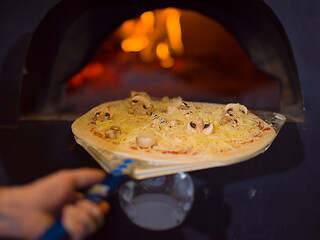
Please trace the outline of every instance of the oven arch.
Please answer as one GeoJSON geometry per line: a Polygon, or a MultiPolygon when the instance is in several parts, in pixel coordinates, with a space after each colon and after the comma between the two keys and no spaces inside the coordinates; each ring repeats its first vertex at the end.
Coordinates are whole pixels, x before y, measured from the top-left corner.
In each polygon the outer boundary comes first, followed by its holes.
{"type": "Polygon", "coordinates": [[[125,20],[135,17],[146,11],[160,8],[173,7],[196,11],[214,19],[221,23],[240,43],[246,51],[257,68],[280,82],[280,111],[290,119],[297,122],[304,121],[303,105],[299,80],[290,43],[283,28],[272,10],[262,1],[245,0],[240,2],[232,0],[220,2],[199,1],[193,2],[171,1],[152,2],[144,1],[137,1],[133,2],[123,1],[112,2],[99,0],[92,1],[86,0],[72,1],[62,1],[51,10],[42,21],[34,33],[30,46],[26,62],[26,69],[27,73],[23,78],[21,102],[21,114],[34,113],[53,113],[59,111],[59,103],[63,98],[65,90],[65,82],[88,62],[100,43],[125,20]]]}

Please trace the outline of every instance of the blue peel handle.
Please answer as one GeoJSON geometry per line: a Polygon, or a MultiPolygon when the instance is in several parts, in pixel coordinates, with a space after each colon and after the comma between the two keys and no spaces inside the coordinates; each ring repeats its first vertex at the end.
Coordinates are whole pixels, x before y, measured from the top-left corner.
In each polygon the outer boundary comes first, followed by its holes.
{"type": "Polygon", "coordinates": [[[61,218],[58,218],[53,225],[47,230],[43,236],[38,239],[40,240],[57,240],[62,238],[68,234],[62,225],[61,218]]]}
{"type": "MultiPolygon", "coordinates": [[[[96,203],[100,203],[101,201],[106,200],[119,184],[124,180],[125,176],[122,171],[128,167],[124,166],[132,162],[126,159],[125,164],[121,165],[116,169],[111,172],[104,180],[97,184],[93,186],[85,193],[84,197],[96,203]]],[[[61,217],[56,220],[56,222],[37,240],[57,240],[66,237],[67,233],[63,226],[61,221],[61,217]]]]}

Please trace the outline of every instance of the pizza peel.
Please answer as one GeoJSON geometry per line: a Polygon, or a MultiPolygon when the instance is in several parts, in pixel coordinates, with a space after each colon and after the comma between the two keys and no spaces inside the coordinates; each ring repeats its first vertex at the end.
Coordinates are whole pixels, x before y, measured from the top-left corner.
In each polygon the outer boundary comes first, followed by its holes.
{"type": "Polygon", "coordinates": [[[248,160],[266,151],[269,147],[281,129],[286,120],[286,118],[281,114],[275,112],[265,111],[251,111],[256,115],[269,124],[274,128],[276,134],[264,144],[258,147],[259,148],[245,154],[236,155],[226,159],[215,159],[207,161],[192,161],[190,162],[186,161],[182,163],[172,162],[168,161],[162,162],[149,161],[148,159],[139,159],[130,155],[106,150],[90,142],[86,136],[88,136],[88,131],[86,128],[75,131],[74,127],[81,119],[81,117],[73,123],[72,128],[76,142],[84,148],[97,162],[106,172],[110,173],[115,169],[126,159],[131,159],[132,161],[131,167],[123,172],[130,177],[137,180],[173,174],[181,172],[187,172],[209,168],[225,166],[248,160]]]}
{"type": "MultiPolygon", "coordinates": [[[[74,131],[75,139],[101,166],[105,171],[109,173],[105,179],[99,183],[91,187],[84,195],[84,197],[98,203],[109,197],[110,195],[124,178],[126,176],[130,177],[137,180],[175,174],[181,172],[187,172],[204,169],[229,165],[248,160],[262,153],[267,150],[279,132],[286,120],[284,116],[278,113],[263,111],[254,111],[255,114],[273,127],[276,133],[272,138],[258,149],[247,154],[241,155],[227,159],[198,162],[184,163],[174,163],[166,162],[162,164],[139,159],[132,158],[128,159],[128,156],[115,153],[98,147],[88,141],[84,138],[77,135],[78,131],[74,131]]],[[[61,218],[58,218],[55,222],[38,240],[57,240],[62,238],[68,234],[62,223],[61,218]]],[[[79,119],[77,119],[73,125],[76,124],[79,119]]],[[[88,134],[85,132],[84,137],[88,134]]],[[[81,129],[85,131],[87,129],[81,129]]]]}

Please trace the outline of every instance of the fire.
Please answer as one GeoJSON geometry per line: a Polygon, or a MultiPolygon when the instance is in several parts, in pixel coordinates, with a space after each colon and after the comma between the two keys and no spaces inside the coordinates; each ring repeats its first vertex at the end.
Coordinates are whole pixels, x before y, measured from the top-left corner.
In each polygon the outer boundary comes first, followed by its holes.
{"type": "Polygon", "coordinates": [[[166,68],[170,68],[174,64],[174,60],[171,56],[170,52],[169,47],[166,43],[159,43],[156,48],[156,54],[161,61],[161,65],[166,68]]]}
{"type": "Polygon", "coordinates": [[[170,9],[167,9],[168,13],[168,17],[166,22],[167,32],[169,40],[169,41],[174,52],[178,54],[182,54],[183,52],[183,46],[181,34],[180,15],[181,17],[180,11],[172,8],[168,8],[170,9]]]}
{"type": "MultiPolygon", "coordinates": [[[[120,53],[114,54],[116,50],[115,44],[109,44],[119,42],[123,53],[137,52],[144,63],[151,63],[158,60],[163,68],[171,68],[175,63],[174,57],[183,54],[184,49],[182,41],[181,25],[180,22],[181,13],[178,9],[172,8],[143,12],[138,18],[125,21],[114,33],[115,38],[104,42],[102,49],[109,51],[113,59],[118,59],[118,63],[122,62],[120,53]]],[[[72,77],[68,82],[68,89],[71,90],[77,89],[86,84],[97,88],[105,86],[115,86],[121,82],[118,71],[121,66],[116,67],[101,55],[104,51],[97,53],[94,59],[79,72],[72,77]]]]}
{"type": "Polygon", "coordinates": [[[89,63],[70,79],[67,83],[68,94],[75,96],[84,92],[91,94],[97,89],[108,92],[108,96],[127,89],[138,89],[153,88],[157,91],[176,91],[183,91],[191,86],[191,90],[208,91],[236,94],[263,83],[269,81],[266,76],[258,71],[235,37],[230,34],[220,23],[198,12],[173,8],[166,8],[143,12],[138,18],[126,20],[104,41],[89,63]]]}
{"type": "Polygon", "coordinates": [[[138,52],[144,49],[149,43],[148,39],[144,37],[131,37],[122,41],[121,45],[122,49],[126,52],[138,52]]]}
{"type": "Polygon", "coordinates": [[[144,12],[138,19],[125,21],[120,27],[119,31],[122,39],[121,43],[121,47],[124,52],[139,52],[142,61],[147,62],[151,62],[157,59],[160,61],[162,67],[169,68],[174,65],[174,56],[183,54],[184,49],[182,39],[181,27],[180,20],[181,14],[179,10],[174,8],[167,8],[163,10],[151,11],[144,12]]]}

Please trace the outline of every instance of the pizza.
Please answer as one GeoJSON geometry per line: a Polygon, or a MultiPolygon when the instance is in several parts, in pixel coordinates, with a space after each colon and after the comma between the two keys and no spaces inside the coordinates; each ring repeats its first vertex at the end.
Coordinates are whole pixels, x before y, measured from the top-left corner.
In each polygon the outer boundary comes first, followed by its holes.
{"type": "Polygon", "coordinates": [[[72,130],[77,140],[102,152],[109,152],[131,158],[157,163],[195,163],[213,161],[218,161],[227,163],[240,161],[268,147],[275,137],[276,133],[272,126],[248,110],[246,106],[238,103],[219,104],[200,102],[186,101],[179,97],[170,98],[166,96],[161,99],[152,98],[145,92],[132,91],[129,98],[103,103],[95,107],[72,123],[72,130]]]}

